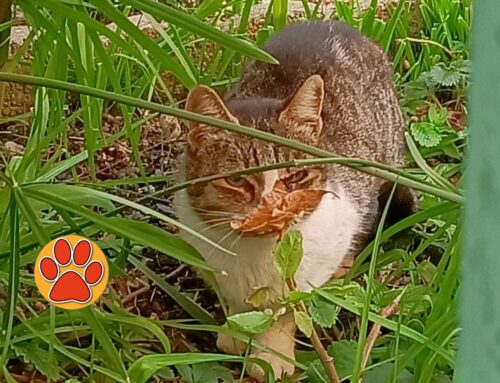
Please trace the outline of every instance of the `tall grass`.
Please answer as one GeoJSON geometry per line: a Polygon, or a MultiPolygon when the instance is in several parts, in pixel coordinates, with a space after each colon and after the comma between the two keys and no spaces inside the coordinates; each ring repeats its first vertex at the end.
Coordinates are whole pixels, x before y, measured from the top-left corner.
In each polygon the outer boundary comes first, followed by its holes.
{"type": "MultiPolygon", "coordinates": [[[[142,124],[151,117],[147,110],[210,123],[217,126],[308,152],[318,158],[294,165],[305,166],[320,162],[341,163],[423,191],[421,211],[389,227],[380,226],[376,238],[360,255],[346,278],[316,290],[305,302],[317,327],[323,326],[324,340],[344,381],[363,376],[365,382],[399,382],[409,378],[419,382],[447,382],[453,378],[458,327],[456,322],[459,255],[461,190],[449,178],[460,174],[460,158],[450,157],[450,144],[461,154],[466,136],[439,131],[446,143],[426,148],[408,136],[410,168],[403,172],[366,161],[341,158],[322,150],[229,123],[183,112],[179,107],[179,87],[189,88],[198,83],[213,85],[230,84],[239,73],[243,56],[273,62],[273,58],[245,39],[253,0],[226,4],[217,0],[205,0],[195,8],[150,0],[96,1],[17,0],[33,33],[31,76],[0,73],[0,80],[32,83],[35,104],[29,114],[21,117],[30,127],[22,155],[13,156],[0,149],[0,284],[6,288],[5,300],[0,302],[0,319],[2,323],[0,363],[6,380],[15,382],[26,363],[51,382],[73,377],[90,381],[102,380],[139,382],[181,375],[190,382],[216,368],[216,379],[232,373],[216,363],[229,361],[247,364],[247,358],[211,353],[211,345],[197,352],[173,353],[174,339],[165,335],[164,329],[192,332],[224,332],[246,341],[249,335],[225,327],[192,294],[178,290],[148,265],[140,249],[144,247],[208,273],[212,272],[196,251],[176,236],[156,226],[153,222],[182,225],[169,216],[150,207],[149,202],[188,185],[169,185],[159,191],[123,194],[142,186],[163,186],[171,177],[150,175],[141,152],[142,124]],[[169,321],[147,318],[127,312],[113,288],[93,307],[73,312],[56,309],[37,309],[42,301],[34,291],[32,266],[40,248],[51,238],[74,232],[94,239],[107,252],[114,279],[133,269],[171,297],[185,313],[185,321],[169,321]],[[121,139],[127,142],[138,170],[137,177],[115,181],[100,181],[96,159],[101,150],[117,144],[121,139]],[[360,363],[369,328],[376,323],[384,329],[364,365],[360,363]],[[150,37],[128,20],[130,13],[149,18],[157,37],[150,37]],[[110,135],[102,123],[109,112],[123,116],[123,127],[110,135]],[[235,33],[219,31],[220,18],[236,14],[240,16],[235,33]],[[399,313],[387,318],[380,312],[400,295],[399,313]],[[71,147],[75,132],[83,138],[84,146],[76,153],[71,147]],[[142,220],[131,219],[131,209],[140,213],[142,220]],[[116,30],[108,28],[103,21],[116,23],[116,30]],[[337,318],[327,327],[324,322],[326,312],[329,320],[337,318]],[[77,171],[83,167],[88,170],[89,178],[77,171]]],[[[387,11],[388,17],[379,17],[377,0],[365,11],[358,14],[355,3],[335,2],[336,15],[378,42],[393,59],[398,83],[403,87],[418,80],[437,65],[451,66],[468,58],[470,2],[422,0],[416,10],[403,0],[387,11]],[[418,14],[422,25],[415,35],[410,26],[413,15],[418,14]]],[[[286,25],[288,1],[273,0],[256,37],[268,36],[286,25]]],[[[315,352],[299,351],[296,366],[305,372],[299,377],[311,382],[325,382],[327,376],[315,352]]],[[[445,105],[442,95],[465,90],[465,81],[447,86],[440,84],[420,95],[420,103],[445,105]]],[[[304,18],[313,18],[319,13],[304,2],[304,18]]],[[[423,119],[421,111],[409,108],[410,118],[423,119]]],[[[264,364],[269,381],[274,381],[270,369],[264,364]]],[[[255,172],[263,169],[245,169],[241,172],[255,172]]]]}

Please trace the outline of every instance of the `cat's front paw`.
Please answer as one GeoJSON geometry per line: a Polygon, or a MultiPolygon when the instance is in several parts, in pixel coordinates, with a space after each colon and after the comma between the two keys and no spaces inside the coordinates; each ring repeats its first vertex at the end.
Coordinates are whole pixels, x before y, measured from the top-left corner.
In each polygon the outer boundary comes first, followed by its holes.
{"type": "MultiPolygon", "coordinates": [[[[278,379],[282,378],[285,376],[290,376],[294,373],[295,367],[293,364],[283,359],[278,356],[264,352],[256,354],[252,354],[251,357],[262,359],[270,364],[274,372],[275,377],[278,379]]],[[[265,382],[265,374],[263,369],[259,365],[254,363],[250,363],[248,367],[248,373],[250,377],[260,382],[265,382]]]]}
{"type": "Polygon", "coordinates": [[[245,351],[247,346],[245,343],[225,334],[218,334],[217,342],[216,344],[218,349],[228,354],[237,355],[243,355],[245,351]]]}

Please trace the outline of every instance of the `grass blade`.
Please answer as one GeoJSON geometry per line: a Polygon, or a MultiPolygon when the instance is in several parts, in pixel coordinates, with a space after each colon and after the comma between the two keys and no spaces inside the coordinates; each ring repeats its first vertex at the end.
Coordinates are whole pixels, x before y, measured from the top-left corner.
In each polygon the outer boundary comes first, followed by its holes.
{"type": "Polygon", "coordinates": [[[10,348],[10,341],[12,333],[12,329],[14,320],[15,310],[19,284],[20,262],[19,239],[19,218],[16,200],[13,193],[11,197],[9,209],[10,223],[10,249],[9,272],[9,282],[8,280],[9,291],[7,309],[4,315],[4,322],[2,326],[2,331],[4,335],[4,339],[2,352],[0,356],[0,366],[4,367],[8,352],[10,348]]]}
{"type": "Polygon", "coordinates": [[[121,0],[124,2],[156,17],[193,33],[197,35],[218,43],[226,47],[234,50],[246,56],[270,63],[277,64],[277,61],[272,56],[258,48],[250,42],[236,38],[226,33],[222,32],[211,26],[204,23],[192,16],[168,6],[151,0],[121,0]]]}
{"type": "Polygon", "coordinates": [[[97,338],[104,351],[107,355],[109,363],[114,366],[114,370],[119,373],[123,380],[128,380],[128,374],[122,358],[115,347],[108,332],[104,327],[100,320],[97,317],[92,306],[88,306],[80,310],[82,317],[92,330],[93,335],[97,338]]]}
{"type": "MultiPolygon", "coordinates": [[[[263,131],[242,126],[226,121],[204,116],[155,103],[90,87],[74,84],[67,82],[31,76],[0,72],[0,81],[10,81],[50,87],[89,95],[159,112],[235,132],[277,144],[322,158],[328,158],[335,157],[335,154],[319,148],[288,139],[263,131]]],[[[358,161],[358,165],[346,163],[345,165],[353,167],[368,174],[394,182],[397,181],[400,185],[405,186],[426,192],[460,204],[463,200],[462,196],[430,186],[425,183],[411,180],[400,171],[376,162],[364,161],[365,165],[359,166],[359,160],[349,159],[353,161],[358,161]]]]}
{"type": "Polygon", "coordinates": [[[212,315],[193,301],[188,297],[180,292],[143,263],[133,256],[129,256],[127,260],[147,277],[157,285],[171,297],[188,313],[194,318],[198,319],[201,323],[210,324],[215,324],[216,322],[212,315]]]}

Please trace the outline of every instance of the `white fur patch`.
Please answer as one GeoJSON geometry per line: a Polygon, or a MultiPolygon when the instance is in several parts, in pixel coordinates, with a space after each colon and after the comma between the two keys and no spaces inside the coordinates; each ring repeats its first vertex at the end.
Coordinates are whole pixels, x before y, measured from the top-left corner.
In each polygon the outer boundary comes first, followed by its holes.
{"type": "Polygon", "coordinates": [[[264,189],[262,193],[262,197],[264,197],[269,194],[270,194],[274,187],[276,182],[278,181],[279,175],[278,170],[271,170],[264,173],[264,189]]]}
{"type": "Polygon", "coordinates": [[[309,291],[314,287],[318,287],[327,282],[336,271],[350,248],[354,234],[358,231],[361,218],[354,204],[349,199],[343,190],[336,192],[337,196],[330,194],[325,194],[315,211],[294,227],[302,233],[303,239],[304,255],[296,276],[297,287],[301,290],[309,291]]]}
{"type": "MultiPolygon", "coordinates": [[[[269,298],[272,302],[283,293],[283,283],[274,266],[272,253],[278,237],[273,235],[255,237],[251,236],[241,237],[238,241],[238,233],[232,232],[227,237],[229,224],[207,229],[207,225],[192,208],[186,190],[176,193],[175,202],[176,211],[182,223],[198,231],[203,231],[203,235],[218,243],[236,253],[235,257],[219,250],[201,240],[181,231],[181,236],[195,247],[205,259],[209,265],[222,272],[215,275],[219,286],[233,313],[251,308],[244,302],[257,288],[269,287],[269,298]]],[[[349,200],[344,191],[336,191],[338,197],[326,193],[315,211],[294,227],[302,232],[303,236],[304,255],[296,277],[298,289],[309,291],[314,286],[319,286],[328,281],[335,272],[350,248],[352,239],[359,226],[360,216],[354,204],[349,200]]],[[[275,178],[277,174],[268,174],[266,178],[266,186],[275,178]]]]}

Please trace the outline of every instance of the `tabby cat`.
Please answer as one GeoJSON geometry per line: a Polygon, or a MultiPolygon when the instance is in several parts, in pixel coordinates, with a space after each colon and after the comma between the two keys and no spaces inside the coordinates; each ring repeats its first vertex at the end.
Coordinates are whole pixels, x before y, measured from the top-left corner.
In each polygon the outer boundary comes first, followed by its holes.
{"type": "MultiPolygon", "coordinates": [[[[279,66],[252,60],[246,63],[240,81],[222,98],[207,86],[197,86],[188,96],[186,107],[188,111],[241,124],[324,149],[341,156],[368,159],[396,167],[403,166],[405,153],[404,134],[405,128],[393,85],[391,64],[375,44],[344,23],[317,21],[290,25],[274,35],[262,48],[279,60],[279,66]]],[[[231,314],[252,310],[248,298],[258,289],[265,288],[267,297],[261,308],[277,309],[275,302],[287,289],[274,266],[272,252],[281,233],[261,226],[242,228],[249,217],[259,215],[269,222],[287,211],[268,208],[279,199],[294,216],[287,227],[302,232],[304,255],[296,276],[297,288],[307,291],[328,281],[346,258],[356,255],[369,236],[373,234],[386,186],[382,180],[347,167],[333,166],[273,170],[241,177],[233,177],[195,185],[178,193],[175,199],[176,211],[181,221],[236,254],[231,255],[185,233],[184,238],[197,248],[210,266],[221,271],[215,277],[231,314]],[[306,201],[306,208],[293,204],[294,198],[285,199],[291,194],[309,196],[311,191],[321,191],[319,199],[306,201]]],[[[184,180],[308,157],[302,153],[262,141],[194,122],[188,122],[187,146],[180,165],[180,179],[184,180]]],[[[271,328],[256,337],[258,342],[290,358],[294,359],[294,338],[296,327],[290,313],[284,313],[271,328]]],[[[269,362],[277,376],[294,373],[294,365],[278,356],[254,349],[252,354],[269,362]]],[[[218,347],[225,352],[239,354],[245,350],[245,345],[221,334],[218,339],[218,347]]],[[[398,191],[396,211],[412,209],[413,197],[410,191],[402,189],[398,191]]],[[[249,374],[258,380],[263,380],[263,371],[256,365],[250,365],[249,374]]]]}

